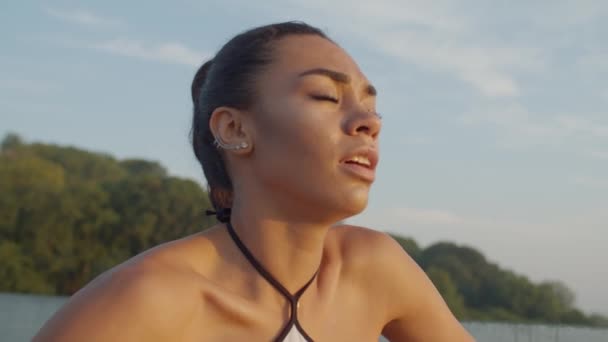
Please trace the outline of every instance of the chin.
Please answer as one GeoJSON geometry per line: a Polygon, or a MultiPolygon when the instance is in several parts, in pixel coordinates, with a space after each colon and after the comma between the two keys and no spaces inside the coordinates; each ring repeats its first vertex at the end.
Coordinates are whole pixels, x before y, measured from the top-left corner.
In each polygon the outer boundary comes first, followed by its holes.
{"type": "Polygon", "coordinates": [[[345,199],[341,200],[339,206],[341,210],[349,217],[354,216],[360,213],[367,207],[368,201],[368,193],[366,190],[363,194],[363,191],[359,191],[361,192],[352,193],[345,199]]]}

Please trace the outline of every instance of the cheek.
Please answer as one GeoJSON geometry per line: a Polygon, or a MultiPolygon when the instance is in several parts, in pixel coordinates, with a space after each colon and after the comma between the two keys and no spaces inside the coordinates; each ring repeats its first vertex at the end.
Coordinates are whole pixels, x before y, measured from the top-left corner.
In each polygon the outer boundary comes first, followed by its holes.
{"type": "Polygon", "coordinates": [[[330,114],[321,112],[301,109],[305,106],[277,106],[272,112],[268,112],[267,116],[258,121],[256,140],[256,158],[258,162],[256,168],[263,172],[291,179],[296,178],[309,182],[313,181],[317,183],[323,179],[322,174],[334,171],[338,158],[338,145],[340,130],[338,123],[331,120],[330,114]]]}
{"type": "Polygon", "coordinates": [[[244,178],[277,200],[279,204],[287,206],[302,206],[319,211],[331,211],[334,216],[339,211],[341,217],[347,217],[357,213],[365,206],[369,186],[353,179],[345,174],[339,164],[340,159],[346,151],[340,144],[348,140],[342,126],[343,117],[336,107],[328,103],[314,102],[301,93],[297,93],[281,78],[270,75],[260,81],[260,94],[252,111],[253,137],[253,152],[250,159],[243,164],[244,178]]]}
{"type": "Polygon", "coordinates": [[[283,111],[266,120],[257,120],[260,126],[257,130],[253,166],[254,177],[257,182],[263,183],[265,187],[283,198],[297,199],[298,203],[305,203],[310,206],[320,205],[326,210],[340,211],[346,217],[359,213],[366,205],[368,196],[369,186],[353,180],[340,171],[339,161],[345,151],[339,144],[344,139],[337,113],[317,112],[292,109],[283,111]]]}
{"type": "Polygon", "coordinates": [[[264,148],[273,150],[280,149],[282,157],[288,158],[292,157],[297,158],[296,153],[306,153],[306,155],[299,155],[300,158],[334,151],[340,134],[339,123],[332,120],[336,118],[336,113],[331,113],[307,104],[300,101],[285,102],[287,103],[278,103],[261,118],[257,131],[261,133],[258,139],[264,148]]]}

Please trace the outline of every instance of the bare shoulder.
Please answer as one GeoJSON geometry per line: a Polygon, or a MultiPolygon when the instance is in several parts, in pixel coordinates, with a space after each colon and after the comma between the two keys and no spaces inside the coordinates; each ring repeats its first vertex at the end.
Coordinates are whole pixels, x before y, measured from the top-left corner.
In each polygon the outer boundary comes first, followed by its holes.
{"type": "MultiPolygon", "coordinates": [[[[399,260],[409,267],[417,267],[414,261],[406,254],[398,243],[387,233],[360,226],[348,225],[341,225],[334,227],[333,231],[343,259],[350,268],[356,269],[357,273],[361,274],[360,271],[375,271],[386,272],[383,267],[389,267],[396,264],[399,260]],[[378,266],[384,266],[379,269],[378,266]]],[[[401,267],[405,266],[402,263],[401,267]]]]}
{"type": "Polygon", "coordinates": [[[350,269],[349,273],[351,278],[360,285],[365,295],[371,298],[376,305],[382,306],[383,334],[392,341],[470,342],[474,340],[452,314],[439,293],[425,273],[418,265],[389,234],[364,227],[343,225],[335,227],[335,231],[345,263],[350,269]]]}
{"type": "Polygon", "coordinates": [[[201,275],[185,262],[181,255],[188,252],[190,239],[183,239],[158,246],[123,263],[103,273],[78,292],[47,322],[33,341],[133,341],[137,340],[156,341],[177,340],[181,339],[175,334],[187,326],[201,310],[202,301],[193,300],[200,294],[201,275]]]}

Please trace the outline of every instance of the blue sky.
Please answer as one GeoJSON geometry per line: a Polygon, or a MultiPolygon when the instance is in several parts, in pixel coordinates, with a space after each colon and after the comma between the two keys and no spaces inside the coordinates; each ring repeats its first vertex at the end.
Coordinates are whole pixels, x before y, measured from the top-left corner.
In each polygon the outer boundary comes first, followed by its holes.
{"type": "Polygon", "coordinates": [[[5,4],[0,16],[0,136],[14,131],[29,141],[57,143],[110,153],[120,158],[137,157],[161,161],[174,174],[205,182],[188,144],[191,105],[189,87],[196,68],[236,33],[254,26],[286,20],[303,20],[322,28],[355,58],[379,91],[378,108],[384,118],[379,169],[368,209],[348,222],[415,238],[423,246],[445,239],[478,248],[491,260],[536,280],[560,279],[576,292],[578,304],[586,310],[608,313],[608,248],[608,39],[608,1],[379,1],[356,5],[346,1],[295,0],[258,2],[229,0],[215,3],[195,1],[104,2],[34,1],[5,4]]]}

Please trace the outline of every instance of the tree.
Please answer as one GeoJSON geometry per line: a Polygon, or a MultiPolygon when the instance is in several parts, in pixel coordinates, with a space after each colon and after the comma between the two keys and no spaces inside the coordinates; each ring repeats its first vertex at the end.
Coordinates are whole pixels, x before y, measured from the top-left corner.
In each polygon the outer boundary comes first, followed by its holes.
{"type": "Polygon", "coordinates": [[[7,292],[26,292],[44,294],[50,294],[54,293],[52,285],[48,283],[46,279],[35,269],[34,264],[30,257],[24,254],[22,250],[18,244],[12,241],[0,240],[0,268],[0,290],[7,292]]]}
{"type": "Polygon", "coordinates": [[[167,177],[168,174],[165,168],[157,162],[152,162],[141,159],[128,159],[126,160],[120,161],[120,165],[132,176],[141,176],[148,175],[160,177],[167,177]]]}
{"type": "Polygon", "coordinates": [[[447,272],[450,276],[458,290],[463,296],[466,305],[475,307],[480,305],[478,296],[480,287],[480,280],[477,274],[478,270],[485,265],[485,259],[477,252],[469,248],[463,248],[451,243],[442,242],[434,244],[423,250],[420,254],[419,261],[422,268],[426,271],[433,267],[441,269],[447,272]]]}
{"type": "Polygon", "coordinates": [[[12,150],[18,148],[23,145],[23,142],[20,136],[14,133],[10,133],[6,135],[1,144],[1,151],[4,153],[10,150],[12,150]]]}
{"type": "Polygon", "coordinates": [[[452,312],[457,318],[462,319],[466,317],[466,310],[463,298],[447,272],[438,268],[432,267],[427,270],[428,276],[442,296],[444,300],[452,312]]]}
{"type": "Polygon", "coordinates": [[[393,239],[395,239],[401,246],[416,262],[419,257],[420,253],[420,248],[416,242],[416,241],[410,238],[406,238],[399,236],[395,235],[391,235],[393,239]]]}
{"type": "MultiPolygon", "coordinates": [[[[194,181],[170,176],[162,165],[156,162],[138,159],[118,160],[109,155],[47,144],[26,144],[15,134],[4,139],[0,156],[0,291],[70,295],[104,271],[153,246],[201,231],[216,223],[214,218],[205,216],[204,210],[211,207],[206,191],[194,181]]],[[[574,307],[575,294],[562,283],[551,281],[535,284],[525,277],[504,269],[488,261],[478,250],[443,241],[422,249],[412,238],[392,236],[415,261],[423,268],[454,314],[461,319],[560,323],[608,326],[608,318],[597,314],[588,316],[574,307]]]]}
{"type": "Polygon", "coordinates": [[[556,298],[559,304],[561,310],[566,311],[572,310],[574,305],[575,299],[575,295],[572,290],[569,289],[566,285],[559,281],[548,281],[541,284],[541,286],[545,285],[549,288],[551,292],[556,298]]]}
{"type": "Polygon", "coordinates": [[[608,317],[600,314],[594,313],[595,314],[591,314],[589,318],[590,321],[593,326],[602,327],[608,327],[608,317]]]}
{"type": "MultiPolygon", "coordinates": [[[[169,176],[160,164],[143,160],[118,161],[108,155],[84,151],[75,148],[41,144],[27,144],[20,142],[19,148],[0,154],[0,241],[5,242],[2,246],[3,263],[0,269],[0,275],[6,278],[0,282],[0,290],[9,291],[60,294],[72,294],[101,272],[152,246],[203,230],[213,224],[214,220],[204,215],[204,209],[211,207],[206,193],[196,182],[169,176]]],[[[17,146],[16,139],[10,138],[11,143],[4,146],[17,146]]]]}

